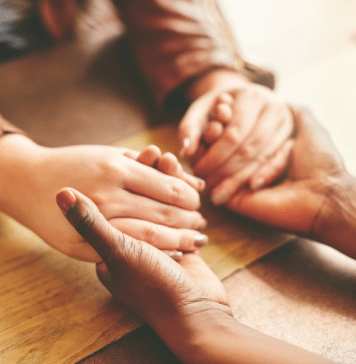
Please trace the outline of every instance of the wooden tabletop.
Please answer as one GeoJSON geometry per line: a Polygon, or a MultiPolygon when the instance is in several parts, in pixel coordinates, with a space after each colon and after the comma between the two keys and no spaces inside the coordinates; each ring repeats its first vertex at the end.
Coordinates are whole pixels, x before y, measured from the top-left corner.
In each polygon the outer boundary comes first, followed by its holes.
{"type": "MultiPolygon", "coordinates": [[[[146,325],[139,328],[141,321],[114,301],[96,279],[93,266],[68,258],[53,250],[31,233],[4,217],[0,221],[1,246],[0,291],[0,363],[74,363],[81,360],[85,363],[173,363],[177,362],[159,338],[146,325]]],[[[50,146],[77,144],[112,144],[123,138],[131,137],[151,127],[156,120],[145,94],[134,76],[130,76],[130,67],[121,58],[123,45],[115,38],[109,38],[95,47],[74,44],[38,53],[25,58],[0,65],[2,84],[0,91],[0,110],[5,116],[27,131],[35,141],[50,146]],[[125,78],[118,70],[118,62],[125,70],[125,78]]],[[[331,249],[312,242],[289,237],[290,242],[226,278],[224,284],[230,296],[235,317],[242,322],[264,332],[325,356],[341,363],[354,363],[356,355],[355,327],[356,321],[356,262],[331,249]]],[[[234,253],[237,239],[247,246],[257,240],[263,240],[281,234],[222,210],[209,215],[214,228],[208,233],[214,242],[223,241],[224,253],[215,268],[219,276],[221,267],[236,267],[236,261],[245,261],[237,269],[254,260],[234,253]],[[225,229],[217,229],[222,222],[232,228],[227,234],[225,229]],[[235,240],[226,240],[232,234],[235,240]]]]}

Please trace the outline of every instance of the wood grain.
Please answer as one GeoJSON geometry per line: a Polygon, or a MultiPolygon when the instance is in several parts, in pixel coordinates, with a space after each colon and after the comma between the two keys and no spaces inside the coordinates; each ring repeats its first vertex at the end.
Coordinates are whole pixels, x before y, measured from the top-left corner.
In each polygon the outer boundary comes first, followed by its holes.
{"type": "MultiPolygon", "coordinates": [[[[5,215],[0,215],[0,310],[0,363],[29,364],[51,363],[55,364],[74,363],[116,340],[141,325],[141,321],[127,310],[114,301],[106,290],[97,280],[93,264],[76,261],[50,248],[34,234],[5,215]]],[[[223,278],[260,257],[290,239],[290,235],[286,235],[237,216],[223,209],[217,209],[205,202],[202,211],[209,221],[207,232],[210,238],[210,244],[202,250],[202,255],[218,276],[223,278]]],[[[163,151],[169,150],[175,152],[179,146],[176,137],[176,128],[172,125],[155,129],[121,142],[120,145],[140,149],[152,143],[159,145],[163,151]]]]}

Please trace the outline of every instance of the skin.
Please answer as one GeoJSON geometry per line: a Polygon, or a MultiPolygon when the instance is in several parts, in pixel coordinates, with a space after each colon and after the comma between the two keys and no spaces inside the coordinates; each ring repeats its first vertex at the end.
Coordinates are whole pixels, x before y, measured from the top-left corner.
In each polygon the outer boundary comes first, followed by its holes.
{"type": "MultiPolygon", "coordinates": [[[[39,146],[25,136],[13,134],[0,137],[0,171],[0,209],[33,231],[54,248],[72,257],[83,260],[95,262],[101,260],[97,254],[73,228],[69,226],[58,210],[54,198],[58,190],[64,186],[73,186],[82,191],[94,201],[108,220],[117,228],[137,238],[146,240],[161,249],[172,250],[193,251],[208,239],[198,231],[206,227],[206,221],[197,210],[200,206],[200,198],[197,189],[204,187],[203,183],[193,177],[186,177],[191,185],[179,178],[168,175],[125,156],[124,153],[133,153],[130,149],[101,146],[79,146],[59,148],[47,148],[39,146]]],[[[164,156],[162,169],[167,168],[164,156]]]]}
{"type": "MultiPolygon", "coordinates": [[[[182,150],[182,154],[192,158],[195,173],[206,180],[207,191],[211,192],[212,203],[222,204],[229,200],[234,193],[245,184],[253,182],[255,173],[259,172],[260,181],[263,175],[266,180],[275,179],[279,176],[274,176],[266,168],[259,171],[261,167],[277,153],[291,137],[294,129],[292,113],[287,105],[276,97],[272,91],[263,86],[253,84],[236,72],[225,70],[218,70],[209,73],[196,81],[187,91],[187,100],[194,100],[179,125],[179,136],[182,141],[189,140],[182,150]],[[214,115],[221,119],[226,125],[220,137],[214,141],[220,131],[213,130],[213,143],[206,148],[201,148],[200,146],[206,132],[211,134],[209,123],[212,111],[214,115]],[[230,121],[225,120],[231,116],[225,105],[222,112],[221,107],[221,95],[227,93],[231,96],[232,117],[230,121]]],[[[286,167],[286,158],[282,166],[286,167]]],[[[216,129],[216,125],[211,126],[216,129]]]]}
{"type": "MultiPolygon", "coordinates": [[[[261,168],[268,162],[278,153],[290,151],[288,139],[293,131],[291,114],[286,104],[277,99],[275,95],[269,89],[252,83],[239,73],[231,70],[219,69],[207,73],[203,77],[199,77],[191,83],[190,87],[185,90],[186,98],[191,105],[182,120],[179,127],[179,135],[183,146],[181,154],[192,158],[195,173],[207,181],[207,190],[211,195],[212,202],[217,205],[222,204],[229,200],[236,191],[247,183],[254,189],[258,189],[277,179],[278,175],[272,174],[276,169],[261,168]],[[213,111],[217,123],[209,123],[209,114],[213,111]],[[218,122],[227,124],[222,129],[218,122]],[[201,146],[201,140],[206,147],[201,146]]],[[[51,0],[40,0],[38,4],[42,19],[49,33],[55,41],[60,42],[70,38],[73,34],[79,9],[74,0],[62,0],[58,3],[51,0]]],[[[281,170],[285,168],[288,158],[276,158],[273,163],[279,160],[281,170]]]]}
{"type": "MultiPolygon", "coordinates": [[[[294,111],[297,133],[286,178],[279,184],[256,191],[245,189],[234,195],[225,205],[236,212],[253,218],[266,224],[301,234],[329,245],[356,259],[356,179],[347,172],[341,157],[335,148],[327,132],[313,117],[308,111],[294,111]]],[[[271,163],[269,169],[278,168],[271,163]]]]}
{"type": "Polygon", "coordinates": [[[331,362],[301,349],[262,334],[241,324],[233,318],[226,293],[221,283],[197,254],[191,253],[184,254],[179,264],[157,249],[143,241],[139,241],[124,234],[108,223],[92,201],[74,189],[64,189],[57,196],[57,201],[67,219],[102,258],[103,262],[97,264],[97,273],[100,280],[116,298],[129,307],[147,322],[181,361],[188,364],[213,363],[245,364],[249,363],[264,364],[281,363],[300,364],[311,363],[315,364],[331,362]]]}

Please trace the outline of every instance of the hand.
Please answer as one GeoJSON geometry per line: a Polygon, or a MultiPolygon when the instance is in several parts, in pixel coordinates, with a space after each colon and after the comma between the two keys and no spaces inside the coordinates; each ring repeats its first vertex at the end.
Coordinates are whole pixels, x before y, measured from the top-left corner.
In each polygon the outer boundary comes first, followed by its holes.
{"type": "Polygon", "coordinates": [[[220,282],[203,261],[197,253],[186,253],[179,261],[180,265],[159,250],[143,241],[139,241],[124,234],[108,223],[93,202],[77,191],[70,189],[64,189],[58,194],[57,199],[60,207],[68,220],[84,238],[100,255],[104,263],[97,263],[97,273],[100,280],[117,299],[133,310],[147,322],[180,358],[184,356],[193,357],[189,349],[197,338],[193,336],[208,329],[217,321],[233,319],[225,290],[220,282]]]}
{"type": "MultiPolygon", "coordinates": [[[[306,111],[295,111],[294,115],[297,134],[289,165],[288,174],[281,183],[255,192],[247,189],[238,192],[226,205],[234,211],[270,225],[301,234],[324,243],[328,244],[350,256],[356,258],[356,210],[355,206],[356,196],[356,181],[346,170],[341,157],[335,148],[326,130],[306,111]]],[[[273,164],[268,168],[273,169],[273,164]]]]}
{"type": "MultiPolygon", "coordinates": [[[[212,200],[215,204],[225,203],[238,189],[248,182],[254,190],[260,188],[269,181],[279,177],[268,173],[263,181],[261,172],[258,181],[254,176],[258,169],[263,165],[282,148],[284,153],[290,152],[290,142],[284,147],[284,143],[289,139],[293,132],[293,118],[288,106],[282,102],[268,89],[239,78],[232,71],[219,77],[219,81],[210,83],[205,80],[201,81],[206,86],[199,88],[206,91],[194,101],[183,118],[179,127],[179,135],[185,146],[182,153],[188,156],[193,156],[198,152],[200,142],[210,120],[213,109],[219,107],[216,102],[222,94],[228,93],[232,99],[232,113],[231,120],[227,123],[220,138],[208,149],[200,148],[199,157],[195,159],[194,171],[198,175],[206,179],[207,190],[212,190],[211,194],[212,200]]],[[[282,161],[279,157],[278,161],[282,164],[280,169],[284,169],[288,158],[282,161]]],[[[194,96],[199,95],[199,92],[194,91],[194,96]]],[[[265,168],[263,173],[269,172],[265,168]]]]}
{"type": "Polygon", "coordinates": [[[206,221],[196,210],[200,205],[198,192],[182,180],[164,174],[124,156],[128,149],[100,146],[76,146],[52,149],[42,148],[39,156],[30,159],[37,161],[30,171],[30,179],[23,178],[23,186],[17,186],[17,193],[9,205],[8,213],[36,233],[54,248],[72,257],[89,261],[97,261],[101,258],[67,223],[58,210],[55,201],[56,192],[65,186],[71,186],[80,189],[94,201],[111,224],[128,234],[153,244],[161,249],[171,250],[192,251],[207,243],[207,237],[196,231],[206,227],[206,221]]]}
{"type": "Polygon", "coordinates": [[[223,286],[197,254],[189,253],[184,255],[178,264],[160,251],[146,243],[129,237],[116,229],[106,221],[93,202],[75,190],[65,188],[57,196],[57,201],[68,220],[84,238],[101,256],[103,263],[97,263],[97,273],[100,280],[115,297],[142,317],[154,330],[180,360],[187,364],[204,364],[208,363],[233,364],[261,363],[268,364],[276,363],[297,364],[308,363],[325,364],[330,362],[293,346],[264,335],[241,324],[233,318],[223,286]]]}

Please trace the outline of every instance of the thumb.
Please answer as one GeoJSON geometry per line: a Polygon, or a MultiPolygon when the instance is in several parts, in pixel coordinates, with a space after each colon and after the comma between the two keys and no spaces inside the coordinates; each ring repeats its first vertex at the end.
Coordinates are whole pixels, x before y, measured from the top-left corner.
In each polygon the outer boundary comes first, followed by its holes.
{"type": "Polygon", "coordinates": [[[105,287],[118,299],[148,321],[152,319],[153,311],[158,307],[166,307],[168,312],[172,306],[172,296],[180,300],[182,290],[176,282],[186,282],[190,288],[192,284],[188,281],[181,267],[164,253],[146,243],[127,236],[112,226],[100,212],[94,203],[88,198],[74,189],[65,188],[57,194],[57,203],[68,220],[82,237],[94,248],[103,260],[103,263],[97,264],[97,273],[98,277],[105,287]]]}
{"type": "Polygon", "coordinates": [[[123,260],[134,260],[134,257],[136,249],[132,249],[132,245],[138,244],[138,246],[142,243],[124,234],[112,226],[101,213],[93,201],[76,190],[67,188],[60,191],[57,196],[57,202],[62,211],[67,219],[76,230],[95,250],[103,260],[109,269],[118,261],[123,260]]]}
{"type": "Polygon", "coordinates": [[[211,94],[205,94],[192,103],[185,114],[179,125],[178,132],[179,138],[182,144],[182,147],[180,152],[181,156],[185,156],[189,157],[193,156],[196,152],[198,148],[202,135],[206,127],[209,118],[209,114],[212,107],[215,101],[215,95],[211,94]]]}

